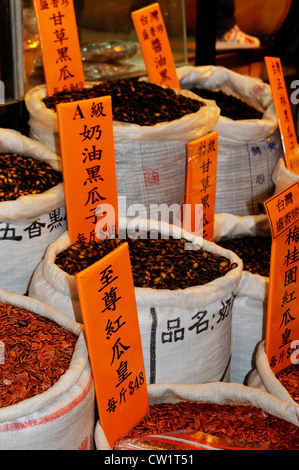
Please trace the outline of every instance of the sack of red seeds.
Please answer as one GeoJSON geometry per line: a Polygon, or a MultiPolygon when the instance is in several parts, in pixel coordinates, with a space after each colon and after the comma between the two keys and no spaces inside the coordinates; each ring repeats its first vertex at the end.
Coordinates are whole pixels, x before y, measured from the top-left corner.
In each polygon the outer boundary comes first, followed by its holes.
{"type": "MultiPolygon", "coordinates": [[[[290,426],[299,434],[299,417],[294,406],[264,391],[240,384],[214,382],[212,383],[187,385],[181,384],[157,384],[148,386],[149,404],[153,405],[164,403],[194,402],[219,405],[250,405],[259,408],[259,420],[266,418],[268,414],[283,420],[284,433],[281,439],[287,445],[290,438],[288,431],[290,426]]],[[[243,430],[242,420],[238,418],[238,414],[232,409],[225,423],[220,413],[217,421],[217,410],[211,410],[210,424],[204,432],[224,437],[230,436],[233,440],[242,438],[244,442],[257,442],[266,442],[274,438],[274,447],[279,441],[279,436],[275,430],[273,435],[265,425],[263,438],[259,433],[259,429],[255,429],[254,420],[254,413],[249,414],[249,421],[253,419],[249,431],[243,430]],[[223,433],[223,428],[229,430],[234,429],[235,433],[231,432],[226,434],[223,433]],[[258,431],[256,437],[249,435],[254,433],[258,431]],[[216,433],[218,426],[220,432],[216,433]]],[[[183,417],[181,413],[175,415],[171,425],[175,428],[175,420],[180,422],[177,425],[179,429],[194,429],[202,432],[201,423],[208,414],[203,412],[197,415],[191,415],[186,423],[182,422],[183,417]]],[[[95,445],[97,450],[112,450],[99,421],[95,428],[95,445]]],[[[162,425],[157,428],[152,424],[151,431],[146,434],[163,433],[162,425]]],[[[163,421],[167,427],[167,415],[163,414],[163,421]]],[[[274,425],[279,429],[279,423],[275,420],[274,425]]],[[[169,425],[168,432],[172,429],[169,425]]]]}
{"type": "Polygon", "coordinates": [[[256,367],[249,376],[248,381],[248,385],[265,390],[285,401],[292,404],[296,407],[298,416],[299,416],[299,399],[298,364],[299,360],[298,345],[297,346],[297,355],[295,349],[293,352],[294,364],[290,364],[290,368],[285,369],[284,373],[286,374],[285,379],[285,386],[283,380],[279,380],[273,372],[270,366],[268,357],[265,352],[265,339],[258,344],[256,356],[256,367]],[[287,376],[288,369],[291,373],[293,368],[297,371],[295,379],[291,379],[289,386],[287,376]]]}
{"type": "MultiPolygon", "coordinates": [[[[219,92],[236,101],[230,107],[230,113],[226,113],[224,100],[218,100],[221,110],[219,119],[215,128],[219,133],[217,167],[216,213],[230,213],[241,216],[258,214],[262,212],[262,202],[273,194],[274,186],[271,178],[273,170],[278,160],[283,153],[276,115],[270,85],[257,78],[238,73],[221,66],[185,66],[177,69],[181,88],[196,92],[200,96],[201,90],[206,91],[219,92]],[[241,105],[247,105],[255,111],[260,111],[262,117],[254,118],[240,117],[238,111],[241,105]]],[[[247,112],[241,115],[247,116],[247,112]]],[[[205,97],[204,92],[201,97],[205,97]]]]}
{"type": "Polygon", "coordinates": [[[93,442],[95,400],[94,387],[85,340],[80,325],[38,300],[15,294],[10,294],[0,290],[1,341],[0,382],[0,450],[66,450],[93,449],[93,442]]]}
{"type": "MultiPolygon", "coordinates": [[[[5,200],[1,199],[0,204],[0,288],[6,291],[18,294],[26,294],[28,290],[28,285],[33,272],[40,261],[48,245],[59,237],[66,229],[64,192],[61,173],[56,154],[41,143],[35,141],[13,130],[7,129],[0,129],[0,154],[11,155],[24,160],[30,157],[42,164],[47,162],[53,170],[58,171],[61,176],[61,181],[48,189],[42,192],[34,194],[36,175],[31,184],[32,193],[20,196],[16,199],[5,200]]],[[[16,169],[16,177],[10,167],[11,178],[15,184],[14,189],[18,190],[18,175],[21,175],[22,181],[29,185],[27,175],[24,174],[23,168],[25,164],[16,169]]],[[[3,165],[1,174],[7,175],[7,168],[3,165]]],[[[1,179],[1,187],[3,191],[5,179],[1,179]]],[[[7,190],[5,194],[7,199],[7,190]]]]}
{"type": "MultiPolygon", "coordinates": [[[[257,261],[254,266],[255,272],[251,272],[243,266],[242,277],[235,296],[232,313],[232,345],[231,378],[231,382],[245,383],[247,374],[253,369],[256,345],[264,338],[268,295],[269,277],[257,270],[259,265],[257,261]]],[[[237,216],[233,214],[223,213],[215,214],[214,233],[214,241],[217,243],[225,242],[233,252],[233,246],[230,246],[230,241],[237,244],[239,239],[246,238],[246,244],[250,258],[253,260],[257,260],[257,255],[254,250],[250,251],[250,243],[254,244],[255,237],[263,237],[263,239],[271,236],[268,218],[265,214],[247,216],[237,216]]],[[[266,253],[261,253],[260,258],[266,257],[266,253]]],[[[242,257],[238,252],[237,254],[241,259],[242,257]]],[[[262,248],[262,242],[259,246],[262,248]]],[[[248,259],[247,255],[244,260],[248,259]]]]}

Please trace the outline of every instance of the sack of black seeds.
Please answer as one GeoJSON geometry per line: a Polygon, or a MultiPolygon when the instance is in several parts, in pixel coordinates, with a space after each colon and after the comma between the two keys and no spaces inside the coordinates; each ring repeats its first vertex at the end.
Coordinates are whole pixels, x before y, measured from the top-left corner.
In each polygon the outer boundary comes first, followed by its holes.
{"type": "Polygon", "coordinates": [[[95,423],[95,392],[85,340],[80,325],[44,303],[25,296],[0,291],[1,342],[3,346],[0,364],[0,450],[93,450],[93,435],[95,423]]]}
{"type": "Polygon", "coordinates": [[[275,194],[278,193],[289,186],[299,180],[299,175],[290,170],[286,167],[285,160],[282,158],[280,158],[275,167],[272,175],[272,179],[275,186],[275,194]]]}
{"type": "MultiPolygon", "coordinates": [[[[197,415],[190,415],[192,411],[196,411],[196,407],[190,407],[190,413],[186,409],[184,418],[181,413],[172,416],[170,407],[162,410],[163,414],[163,421],[156,432],[158,412],[153,413],[152,433],[148,430],[149,426],[143,427],[147,434],[161,434],[169,422],[169,430],[182,429],[182,423],[187,422],[188,428],[200,430],[204,428],[206,433],[238,441],[239,438],[243,444],[252,443],[258,444],[262,441],[271,446],[271,450],[282,448],[286,451],[291,440],[289,430],[297,432],[295,426],[299,426],[299,417],[294,406],[274,396],[267,392],[240,384],[215,382],[203,384],[162,384],[148,385],[149,406],[164,404],[172,404],[187,403],[187,407],[193,403],[205,404],[208,406],[201,412],[200,407],[197,415]],[[244,415],[237,409],[244,406],[259,408],[247,413],[244,408],[244,415]],[[217,406],[214,409],[213,405],[225,405],[223,409],[217,406]],[[236,413],[234,408],[229,406],[237,406],[236,413]],[[279,420],[286,421],[280,424],[279,420]],[[283,429],[279,430],[281,424],[283,429]]],[[[95,444],[96,450],[113,450],[110,446],[101,423],[97,421],[95,429],[95,444]]]]}
{"type": "MultiPolygon", "coordinates": [[[[296,397],[292,396],[291,389],[288,390],[287,386],[284,386],[283,381],[279,380],[271,368],[265,350],[265,339],[258,344],[256,359],[256,367],[250,374],[248,378],[248,385],[254,387],[265,390],[284,401],[290,403],[296,407],[298,417],[299,415],[298,383],[298,353],[294,352],[294,365],[290,365],[289,372],[292,372],[291,368],[296,368],[296,376],[297,380],[292,379],[292,389],[294,389],[296,397]]],[[[287,375],[289,370],[285,368],[286,379],[285,377],[286,385],[288,382],[287,375]]]]}
{"type": "MultiPolygon", "coordinates": [[[[204,284],[174,290],[148,287],[135,287],[135,293],[147,379],[148,383],[193,383],[217,380],[228,381],[230,377],[231,331],[231,313],[235,294],[241,278],[242,264],[239,258],[231,252],[221,248],[212,242],[208,242],[183,231],[178,227],[173,227],[161,222],[158,233],[169,238],[169,229],[179,241],[182,236],[188,241],[192,241],[204,250],[204,254],[211,257],[211,269],[215,268],[213,280],[204,284]],[[224,275],[220,275],[219,266],[215,260],[218,256],[225,257],[223,261],[229,269],[224,275]]],[[[67,231],[49,246],[42,261],[35,272],[30,284],[29,295],[39,299],[80,322],[82,318],[75,277],[56,265],[57,256],[71,246],[67,231]]],[[[161,270],[161,275],[180,280],[180,275],[176,267],[172,273],[171,261],[168,257],[168,272],[161,270]]],[[[140,230],[146,230],[150,221],[138,220],[140,230]]],[[[147,277],[144,266],[146,261],[142,261],[140,266],[142,279],[147,277]]],[[[202,271],[208,271],[208,258],[204,257],[202,271]]],[[[162,262],[163,253],[151,267],[155,269],[154,264],[162,262]]],[[[122,219],[120,226],[123,230],[127,225],[122,219]]],[[[75,253],[73,257],[76,267],[79,263],[75,253]]],[[[173,259],[180,253],[174,250],[173,259]]],[[[186,281],[187,273],[181,280],[186,281]]],[[[137,266],[141,262],[137,258],[137,266]]]]}
{"type": "MultiPolygon", "coordinates": [[[[131,113],[133,122],[124,122],[125,117],[119,112],[113,124],[114,141],[118,195],[123,198],[119,206],[119,213],[122,217],[127,215],[127,208],[135,204],[142,204],[148,212],[143,217],[155,217],[149,212],[150,204],[165,205],[177,204],[181,205],[184,200],[186,163],[186,143],[196,139],[210,132],[217,123],[219,116],[219,109],[213,102],[209,101],[195,112],[187,113],[178,119],[176,116],[182,106],[174,100],[168,105],[165,98],[166,106],[159,104],[159,95],[166,90],[162,87],[147,83],[133,82],[134,89],[140,86],[155,86],[154,98],[147,90],[142,90],[137,100],[135,93],[126,99],[130,90],[126,90],[121,80],[122,87],[120,95],[122,101],[114,107],[114,96],[112,96],[112,110],[124,106],[128,106],[133,99],[137,109],[131,113]],[[153,124],[156,113],[162,116],[159,122],[153,124]],[[161,121],[166,112],[165,121],[161,121]],[[150,117],[151,124],[147,124],[150,117]]],[[[32,138],[42,142],[60,155],[60,148],[57,118],[55,109],[48,109],[43,100],[47,98],[46,87],[42,85],[34,88],[27,93],[25,100],[30,117],[30,134],[32,138]]],[[[197,104],[206,102],[188,90],[178,90],[172,93],[177,97],[185,97],[194,100],[197,104]]],[[[86,85],[86,91],[96,84],[90,83],[86,85]]]]}
{"type": "Polygon", "coordinates": [[[59,237],[66,229],[64,192],[63,188],[62,177],[55,153],[50,150],[44,145],[25,136],[16,131],[7,129],[0,129],[0,153],[5,156],[2,161],[0,192],[1,188],[4,196],[0,203],[0,288],[11,293],[26,294],[31,276],[39,263],[48,245],[59,237]],[[21,169],[27,165],[20,162],[29,163],[30,159],[50,165],[49,170],[55,174],[54,186],[40,193],[36,193],[38,186],[35,181],[41,183],[41,178],[34,179],[33,172],[28,168],[27,174],[21,169]],[[9,189],[14,197],[19,191],[19,187],[23,184],[30,186],[26,194],[11,200],[5,200],[9,186],[14,185],[9,189]],[[12,155],[9,170],[4,162],[12,155]],[[61,182],[57,183],[58,179],[58,173],[61,177],[61,182]],[[18,167],[18,160],[23,167],[18,167]],[[10,182],[8,175],[10,171],[10,182]]]}
{"type": "MultiPolygon", "coordinates": [[[[227,117],[223,105],[221,110],[219,119],[215,128],[219,133],[217,169],[216,213],[230,213],[241,216],[261,214],[261,203],[273,194],[274,186],[271,178],[273,170],[278,160],[283,153],[276,115],[270,86],[259,79],[240,74],[220,66],[179,67],[177,71],[182,89],[186,89],[196,92],[200,96],[201,90],[205,91],[220,92],[234,100],[241,105],[248,105],[252,110],[261,112],[261,118],[245,119],[239,117],[238,106],[234,103],[234,119],[227,117]]],[[[230,103],[225,103],[229,107],[230,103]]]]}
{"type": "Polygon", "coordinates": [[[243,262],[243,270],[241,280],[235,295],[232,313],[232,345],[231,378],[232,382],[242,383],[246,382],[247,376],[255,365],[255,353],[257,344],[265,337],[265,327],[267,311],[269,280],[270,255],[269,250],[271,246],[271,236],[268,218],[265,214],[249,216],[238,216],[231,214],[215,214],[214,241],[236,252],[243,262]],[[268,252],[263,251],[266,247],[268,252]]]}

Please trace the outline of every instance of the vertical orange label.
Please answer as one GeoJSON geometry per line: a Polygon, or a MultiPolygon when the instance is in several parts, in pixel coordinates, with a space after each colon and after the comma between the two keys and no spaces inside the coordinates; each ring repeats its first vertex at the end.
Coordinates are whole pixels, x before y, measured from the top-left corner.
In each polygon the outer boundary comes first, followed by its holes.
{"type": "Polygon", "coordinates": [[[124,435],[148,413],[149,407],[142,348],[128,245],[125,243],[91,266],[76,275],[76,279],[90,360],[95,386],[100,422],[108,441],[111,446],[124,435]]]}
{"type": "Polygon", "coordinates": [[[174,61],[166,29],[160,7],[158,2],[130,13],[132,18],[147,70],[150,82],[157,84],[180,89],[180,84],[177,75],[174,61]]]}
{"type": "Polygon", "coordinates": [[[279,372],[291,364],[294,351],[299,341],[299,220],[299,183],[296,182],[271,198],[264,203],[268,216],[272,233],[272,242],[270,272],[265,349],[270,366],[275,374],[279,372]]]}
{"type": "Polygon", "coordinates": [[[217,170],[218,142],[218,131],[214,131],[185,145],[187,148],[187,169],[185,198],[184,215],[184,229],[201,236],[209,241],[213,241],[214,223],[216,196],[217,170]]]}
{"type": "Polygon", "coordinates": [[[68,89],[76,88],[84,86],[84,75],[79,41],[73,0],[61,0],[53,1],[33,0],[41,47],[45,77],[48,95],[51,96],[56,92],[68,89]]]}
{"type": "Polygon", "coordinates": [[[111,96],[97,98],[67,103],[62,103],[57,106],[57,112],[60,140],[68,230],[71,242],[82,241],[88,241],[114,237],[117,232],[118,210],[117,187],[114,146],[111,96]]]}
{"type": "Polygon", "coordinates": [[[265,57],[265,61],[269,78],[275,108],[283,147],[287,168],[299,175],[299,158],[297,138],[290,106],[280,59],[276,57],[265,57]]]}

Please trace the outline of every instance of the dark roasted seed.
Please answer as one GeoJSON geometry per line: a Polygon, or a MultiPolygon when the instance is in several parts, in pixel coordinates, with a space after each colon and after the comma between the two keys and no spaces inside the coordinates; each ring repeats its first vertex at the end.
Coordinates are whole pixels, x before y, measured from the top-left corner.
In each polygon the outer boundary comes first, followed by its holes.
{"type": "Polygon", "coordinates": [[[271,243],[271,237],[255,236],[257,237],[245,237],[219,241],[217,244],[236,253],[243,262],[244,270],[248,271],[254,274],[259,274],[262,276],[269,276],[270,272],[271,243]]]}
{"type": "Polygon", "coordinates": [[[92,88],[87,88],[62,91],[43,99],[47,108],[56,110],[56,105],[63,102],[67,102],[99,97],[104,96],[111,96],[112,106],[113,120],[123,122],[137,124],[141,126],[151,126],[161,122],[169,122],[189,114],[197,112],[205,103],[199,100],[186,97],[181,94],[176,94],[171,88],[164,88],[155,84],[142,81],[132,80],[111,80],[94,85],[92,88]]]}
{"type": "Polygon", "coordinates": [[[192,88],[191,91],[197,94],[204,99],[214,100],[220,109],[221,111],[221,115],[229,118],[234,120],[253,119],[260,119],[263,117],[263,113],[255,109],[240,99],[233,96],[225,93],[221,91],[208,90],[206,89],[192,88]]]}
{"type": "Polygon", "coordinates": [[[10,154],[2,153],[0,156],[0,201],[4,201],[15,200],[21,196],[32,194],[39,194],[55,186],[62,181],[62,174],[54,169],[46,162],[35,159],[31,157],[25,157],[15,153],[10,154]]]}
{"type": "MultiPolygon", "coordinates": [[[[185,239],[176,240],[172,239],[167,240],[161,239],[128,239],[129,250],[134,284],[137,287],[149,287],[157,289],[181,289],[197,285],[203,285],[223,276],[229,271],[237,266],[236,263],[231,264],[227,258],[219,255],[207,252],[202,249],[190,250],[185,249],[185,239]]],[[[69,274],[74,275],[97,261],[121,244],[125,240],[111,239],[98,242],[82,243],[76,243],[56,256],[56,265],[69,274]]]]}

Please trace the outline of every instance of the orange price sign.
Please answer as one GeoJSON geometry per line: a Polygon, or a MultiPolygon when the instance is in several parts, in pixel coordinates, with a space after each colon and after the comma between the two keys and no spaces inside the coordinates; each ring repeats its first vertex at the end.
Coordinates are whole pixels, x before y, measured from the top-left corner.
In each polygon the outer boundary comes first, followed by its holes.
{"type": "Polygon", "coordinates": [[[108,441],[111,447],[145,416],[149,411],[149,406],[141,340],[129,254],[128,243],[123,243],[119,247],[97,262],[76,275],[76,279],[90,360],[94,381],[100,421],[108,441]]]}
{"type": "Polygon", "coordinates": [[[216,194],[217,172],[218,140],[218,131],[214,131],[204,136],[186,144],[187,150],[187,169],[185,199],[184,214],[184,227],[185,229],[210,241],[213,241],[216,194]]]}
{"type": "Polygon", "coordinates": [[[299,340],[299,251],[298,247],[299,239],[299,183],[297,181],[269,199],[264,203],[270,223],[272,235],[272,241],[270,271],[267,314],[265,349],[271,369],[276,374],[291,364],[294,353],[299,340]]]}
{"type": "Polygon", "coordinates": [[[155,84],[169,86],[167,87],[180,89],[180,85],[176,71],[175,64],[166,29],[162,14],[158,2],[130,13],[132,18],[145,63],[150,82],[155,84]]]}
{"type": "Polygon", "coordinates": [[[49,2],[50,1],[33,0],[42,53],[45,77],[48,95],[50,96],[59,91],[75,88],[79,88],[84,86],[84,75],[74,7],[73,0],[60,0],[49,2]]]}
{"type": "Polygon", "coordinates": [[[110,96],[102,97],[67,103],[57,104],[57,112],[60,141],[68,230],[71,243],[78,241],[89,241],[106,238],[114,238],[118,230],[118,203],[113,131],[112,105],[110,96]]]}
{"type": "Polygon", "coordinates": [[[280,132],[287,168],[299,175],[299,159],[298,144],[292,115],[284,78],[280,58],[274,57],[265,57],[265,61],[267,69],[270,84],[280,132]]]}

